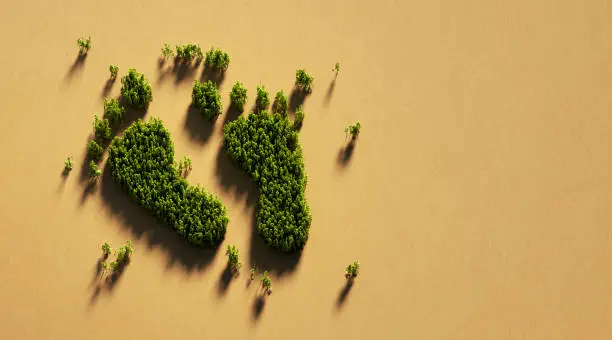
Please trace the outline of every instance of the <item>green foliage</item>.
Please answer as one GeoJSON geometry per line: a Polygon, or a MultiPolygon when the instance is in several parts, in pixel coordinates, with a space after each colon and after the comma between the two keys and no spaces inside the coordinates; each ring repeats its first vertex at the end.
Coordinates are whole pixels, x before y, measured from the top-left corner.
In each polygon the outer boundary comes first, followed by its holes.
{"type": "Polygon", "coordinates": [[[227,70],[230,62],[230,57],[227,53],[215,48],[212,48],[206,52],[205,63],[206,66],[215,69],[223,71],[227,70]]]}
{"type": "Polygon", "coordinates": [[[254,280],[255,278],[256,271],[256,267],[254,264],[250,269],[250,280],[254,280]]]}
{"type": "Polygon", "coordinates": [[[110,77],[112,80],[116,79],[117,75],[118,75],[119,67],[116,65],[111,64],[109,67],[110,77]]]}
{"type": "Polygon", "coordinates": [[[337,61],[333,70],[334,72],[335,70],[336,76],[337,76],[340,70],[340,63],[338,62],[337,61]]]}
{"type": "Polygon", "coordinates": [[[104,255],[106,256],[110,254],[111,252],[111,248],[109,243],[107,242],[106,242],[101,246],[104,255]]]}
{"type": "Polygon", "coordinates": [[[169,46],[166,42],[161,50],[163,59],[167,59],[166,60],[173,57],[174,56],[174,52],[170,46],[169,46]]]}
{"type": "Polygon", "coordinates": [[[103,143],[108,141],[111,139],[112,133],[110,125],[109,120],[105,118],[100,120],[96,115],[94,118],[94,134],[95,138],[99,143],[103,143]]]}
{"type": "Polygon", "coordinates": [[[296,77],[295,86],[303,90],[307,93],[310,93],[312,90],[311,86],[313,81],[313,77],[307,73],[304,69],[298,69],[296,72],[296,77]]]}
{"type": "Polygon", "coordinates": [[[66,157],[64,171],[66,173],[70,172],[73,168],[73,161],[72,157],[68,157],[67,159],[66,157]]]}
{"type": "Polygon", "coordinates": [[[357,277],[359,273],[360,265],[361,264],[357,261],[354,261],[354,262],[348,265],[345,270],[345,276],[350,279],[353,279],[357,277]]]}
{"type": "Polygon", "coordinates": [[[89,174],[90,178],[94,180],[101,176],[101,171],[98,167],[96,163],[92,160],[89,164],[89,174]]]}
{"type": "Polygon", "coordinates": [[[160,220],[173,227],[176,232],[187,239],[190,243],[200,246],[215,246],[223,240],[227,228],[228,220],[226,209],[218,199],[207,193],[203,188],[189,185],[186,180],[181,178],[174,164],[174,148],[170,134],[159,119],[152,119],[145,123],[140,119],[125,130],[122,137],[115,137],[109,149],[109,162],[112,175],[116,182],[130,195],[132,199],[155,215],[160,220]]]}
{"type": "Polygon", "coordinates": [[[100,266],[102,273],[106,272],[110,267],[108,263],[105,261],[104,261],[100,263],[100,266]]]}
{"type": "Polygon", "coordinates": [[[288,107],[288,101],[282,90],[280,90],[280,91],[276,93],[274,102],[273,103],[272,108],[272,112],[276,114],[281,114],[279,115],[285,116],[287,115],[288,107]]]}
{"type": "Polygon", "coordinates": [[[116,126],[122,119],[125,112],[125,109],[121,105],[117,99],[113,98],[109,99],[104,99],[104,118],[107,119],[112,126],[116,126]]]}
{"type": "Polygon", "coordinates": [[[256,105],[258,110],[266,110],[268,107],[270,103],[269,95],[264,86],[258,86],[257,89],[256,105]]]}
{"type": "Polygon", "coordinates": [[[127,104],[132,107],[141,109],[147,107],[149,103],[153,100],[151,87],[149,83],[146,79],[143,74],[139,73],[134,69],[130,69],[127,74],[123,76],[121,80],[122,86],[121,91],[121,95],[127,104]]]}
{"type": "Polygon", "coordinates": [[[77,44],[79,48],[79,55],[81,55],[83,56],[87,54],[91,47],[91,37],[89,36],[86,38],[84,37],[77,39],[77,44]]]}
{"type": "Polygon", "coordinates": [[[241,263],[239,261],[239,253],[238,249],[234,246],[232,245],[228,245],[227,247],[226,254],[228,258],[228,265],[232,270],[237,271],[241,267],[241,263]]]}
{"type": "MultiPolygon", "coordinates": [[[[196,44],[191,43],[183,45],[176,45],[176,55],[178,59],[182,62],[190,62],[194,60],[201,60],[203,56],[202,49],[196,44]]],[[[164,49],[162,49],[163,54],[164,49]]]]}
{"type": "Polygon", "coordinates": [[[301,129],[303,123],[304,117],[304,113],[301,105],[296,110],[295,114],[294,123],[294,128],[297,130],[301,129]]]}
{"type": "Polygon", "coordinates": [[[181,176],[185,178],[188,176],[192,169],[192,163],[191,159],[184,155],[184,159],[177,162],[176,167],[179,174],[181,176]]]}
{"type": "Polygon", "coordinates": [[[257,231],[268,245],[286,252],[295,252],[301,250],[307,241],[311,219],[309,208],[305,198],[305,189],[307,180],[302,155],[302,151],[298,141],[298,135],[287,117],[276,115],[269,115],[265,111],[261,114],[249,114],[247,118],[241,117],[226,124],[223,131],[224,137],[224,148],[228,153],[254,180],[260,189],[259,207],[256,219],[256,227],[257,231]]]}
{"type": "Polygon", "coordinates": [[[348,136],[350,133],[352,140],[354,140],[358,137],[361,127],[360,122],[356,122],[356,124],[354,125],[349,125],[346,129],[345,127],[345,132],[348,136]]]}
{"type": "Polygon", "coordinates": [[[194,82],[192,93],[192,102],[193,106],[201,111],[205,118],[211,120],[217,117],[221,113],[222,109],[221,98],[214,83],[209,80],[201,83],[196,80],[194,82]]]}
{"type": "Polygon", "coordinates": [[[268,271],[264,271],[264,272],[261,277],[262,287],[266,293],[267,292],[269,295],[272,291],[272,282],[269,276],[269,275],[268,271]]]}
{"type": "Polygon", "coordinates": [[[104,151],[102,147],[94,140],[90,140],[87,147],[87,154],[93,161],[97,162],[101,160],[104,151]]]}
{"type": "Polygon", "coordinates": [[[241,82],[237,81],[236,82],[235,84],[234,84],[230,93],[230,100],[232,105],[239,110],[242,111],[247,100],[247,90],[241,82]]]}

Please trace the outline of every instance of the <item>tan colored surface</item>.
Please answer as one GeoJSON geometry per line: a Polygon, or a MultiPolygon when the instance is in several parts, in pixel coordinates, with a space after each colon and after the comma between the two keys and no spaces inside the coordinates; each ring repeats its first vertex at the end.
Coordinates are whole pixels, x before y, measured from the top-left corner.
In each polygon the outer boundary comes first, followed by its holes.
{"type": "MultiPolygon", "coordinates": [[[[607,1],[414,1],[190,1],[60,1],[6,2],[0,14],[1,65],[0,100],[1,171],[0,328],[2,339],[426,339],[611,339],[612,333],[612,8],[607,1]],[[301,137],[309,177],[308,196],[313,216],[310,240],[295,270],[274,275],[274,291],[258,320],[252,316],[257,287],[247,287],[247,270],[221,294],[219,284],[225,260],[222,250],[211,258],[210,253],[184,249],[182,240],[155,224],[118,194],[106,174],[98,191],[84,197],[79,172],[94,114],[101,114],[103,89],[110,63],[144,72],[153,85],[154,100],[147,115],[163,118],[174,137],[177,156],[190,155],[195,167],[190,179],[219,195],[228,208],[230,221],[225,243],[237,244],[247,264],[251,256],[251,235],[252,185],[218,156],[223,115],[205,142],[184,128],[192,78],[200,76],[200,70],[179,83],[173,75],[161,78],[155,62],[163,43],[190,42],[221,47],[233,57],[222,91],[225,108],[232,82],[242,80],[249,90],[249,108],[260,81],[272,91],[291,88],[296,67],[305,67],[315,76],[314,93],[305,103],[306,120],[301,137]],[[135,257],[117,284],[94,297],[93,272],[103,240],[118,246],[128,238],[134,239],[135,257]],[[345,126],[357,120],[364,125],[351,163],[345,169],[336,162],[345,126]],[[362,261],[362,274],[340,309],[336,302],[344,283],[343,268],[353,258],[362,261]],[[75,38],[91,33],[94,45],[83,67],[69,71],[76,55],[75,38]],[[77,167],[64,183],[59,177],[65,156],[73,154],[77,167]],[[331,95],[326,98],[337,59],[343,68],[331,95]]],[[[118,95],[119,82],[110,93],[118,95]]]]}

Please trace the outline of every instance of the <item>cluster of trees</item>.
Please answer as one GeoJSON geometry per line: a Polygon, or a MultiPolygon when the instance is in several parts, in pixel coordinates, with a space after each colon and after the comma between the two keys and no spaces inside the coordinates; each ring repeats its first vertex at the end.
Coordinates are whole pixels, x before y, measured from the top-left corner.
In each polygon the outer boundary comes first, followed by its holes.
{"type": "Polygon", "coordinates": [[[297,132],[287,117],[276,114],[271,115],[266,111],[249,114],[247,118],[241,117],[226,124],[223,131],[225,151],[254,179],[260,190],[259,209],[256,219],[256,229],[268,245],[286,252],[295,252],[301,250],[307,241],[311,220],[310,210],[305,198],[305,190],[307,179],[297,132]]]}
{"type": "Polygon", "coordinates": [[[174,147],[170,134],[159,119],[152,119],[146,123],[140,119],[125,130],[122,137],[116,137],[111,144],[109,151],[109,163],[113,178],[133,200],[153,213],[156,217],[173,227],[176,232],[197,246],[214,246],[220,243],[224,238],[229,220],[225,208],[219,199],[209,194],[200,186],[191,186],[180,175],[174,164],[174,147]]]}
{"type": "Polygon", "coordinates": [[[212,81],[200,82],[195,79],[192,91],[192,105],[201,111],[204,117],[209,120],[213,120],[215,118],[221,113],[222,109],[221,99],[216,87],[212,81]]]}
{"type": "Polygon", "coordinates": [[[230,60],[230,56],[225,52],[217,48],[212,48],[206,52],[205,61],[206,66],[219,71],[226,71],[229,66],[230,60]]]}
{"type": "Polygon", "coordinates": [[[91,47],[91,37],[89,36],[86,38],[84,37],[77,39],[77,44],[79,48],[79,55],[83,56],[87,55],[87,54],[91,47]]]}
{"type": "MultiPolygon", "coordinates": [[[[176,45],[176,56],[179,61],[187,63],[194,61],[192,60],[200,61],[203,57],[203,53],[199,45],[191,43],[183,45],[176,45]]],[[[162,49],[162,53],[165,51],[162,49]]]]}
{"type": "Polygon", "coordinates": [[[300,89],[306,92],[306,93],[310,93],[312,91],[312,87],[313,77],[309,74],[303,69],[299,69],[297,70],[296,71],[296,75],[295,86],[300,89]]]}
{"type": "Polygon", "coordinates": [[[288,112],[288,102],[287,98],[284,93],[282,89],[276,93],[274,101],[272,105],[272,112],[276,114],[279,114],[283,116],[287,116],[288,112]]]}
{"type": "Polygon", "coordinates": [[[121,121],[125,112],[125,108],[121,105],[117,99],[113,98],[109,99],[104,99],[104,119],[108,120],[109,124],[115,128],[121,121]]]}
{"type": "Polygon", "coordinates": [[[121,90],[121,95],[127,105],[134,108],[141,109],[146,108],[153,99],[151,86],[143,74],[139,73],[134,69],[129,69],[128,73],[122,77],[121,81],[122,85],[121,90]]]}
{"type": "Polygon", "coordinates": [[[117,77],[119,69],[120,68],[116,65],[112,64],[109,66],[110,78],[113,82],[117,77]]]}
{"type": "Polygon", "coordinates": [[[270,104],[269,94],[263,85],[257,86],[256,106],[257,111],[266,110],[270,104]]]}
{"type": "Polygon", "coordinates": [[[230,99],[231,105],[237,109],[242,112],[245,104],[247,100],[247,90],[241,82],[238,81],[234,84],[230,93],[230,99]]]}
{"type": "MultiPolygon", "coordinates": [[[[133,252],[132,242],[128,240],[125,245],[121,247],[115,252],[116,256],[116,260],[110,263],[110,264],[105,261],[101,262],[101,268],[104,270],[111,269],[115,272],[119,271],[130,259],[133,252]]],[[[105,260],[106,260],[112,251],[110,244],[106,241],[102,246],[103,255],[105,260]]]]}

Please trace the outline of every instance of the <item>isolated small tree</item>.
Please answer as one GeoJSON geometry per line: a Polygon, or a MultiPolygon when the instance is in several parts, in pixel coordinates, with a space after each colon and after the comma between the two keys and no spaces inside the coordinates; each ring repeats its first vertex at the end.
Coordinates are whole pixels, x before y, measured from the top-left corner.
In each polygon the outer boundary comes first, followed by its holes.
{"type": "Polygon", "coordinates": [[[211,120],[217,117],[221,113],[222,109],[221,100],[216,87],[211,80],[201,83],[196,80],[195,79],[192,91],[192,102],[193,106],[201,111],[205,118],[211,120]]]}
{"type": "Polygon", "coordinates": [[[296,72],[296,77],[295,86],[300,89],[301,89],[307,93],[310,93],[312,90],[311,85],[312,87],[313,77],[307,73],[304,69],[298,69],[296,72]]]}
{"type": "Polygon", "coordinates": [[[272,107],[272,112],[278,114],[282,116],[286,116],[287,115],[288,107],[288,101],[286,96],[284,95],[283,90],[281,90],[276,93],[274,101],[272,107]]]}
{"type": "Polygon", "coordinates": [[[348,265],[345,270],[345,276],[349,279],[351,280],[357,277],[359,273],[360,265],[359,261],[354,261],[354,262],[348,265]]]}
{"type": "Polygon", "coordinates": [[[241,82],[237,81],[236,82],[235,84],[234,84],[230,93],[230,97],[231,105],[232,105],[237,109],[242,112],[244,108],[244,106],[247,100],[247,90],[241,82]]]}
{"type": "Polygon", "coordinates": [[[117,99],[113,98],[109,99],[104,99],[104,118],[107,119],[112,126],[116,126],[122,119],[125,112],[125,108],[123,108],[117,99]]]}
{"type": "Polygon", "coordinates": [[[67,157],[64,164],[64,173],[66,173],[66,174],[72,170],[73,168],[73,161],[72,157],[67,157]]]}
{"type": "Polygon", "coordinates": [[[268,271],[264,271],[264,272],[261,277],[262,286],[264,290],[264,292],[266,292],[269,294],[271,294],[272,290],[272,282],[269,276],[269,275],[268,271]]]}
{"type": "Polygon", "coordinates": [[[108,242],[104,242],[104,243],[101,248],[102,248],[103,254],[104,254],[106,258],[106,256],[110,255],[111,251],[111,248],[109,243],[108,242]]]}
{"type": "Polygon", "coordinates": [[[236,272],[240,269],[241,265],[239,261],[239,253],[238,249],[234,246],[232,245],[228,245],[227,247],[226,254],[228,258],[228,264],[229,268],[235,272],[236,272]]]}
{"type": "Polygon", "coordinates": [[[109,120],[105,118],[103,119],[99,119],[96,115],[94,118],[94,134],[95,138],[98,142],[103,143],[109,140],[110,140],[112,134],[109,120]]]}
{"type": "Polygon", "coordinates": [[[294,127],[296,130],[300,130],[302,126],[304,118],[304,114],[301,104],[296,110],[295,114],[294,123],[294,127]]]}
{"type": "Polygon", "coordinates": [[[174,56],[174,52],[172,48],[166,43],[165,43],[161,50],[162,54],[162,58],[165,60],[172,58],[174,56]]]}
{"type": "Polygon", "coordinates": [[[347,135],[348,136],[350,134],[352,140],[354,141],[358,136],[360,132],[361,127],[360,122],[356,122],[356,124],[354,125],[349,125],[346,129],[345,127],[345,132],[347,135]]]}
{"type": "Polygon", "coordinates": [[[100,177],[102,172],[101,171],[95,162],[92,159],[89,164],[89,175],[92,180],[94,180],[100,177]]]}
{"type": "Polygon", "coordinates": [[[117,77],[119,69],[120,68],[116,65],[112,64],[109,66],[110,78],[110,79],[114,81],[117,77]]]}
{"type": "Polygon", "coordinates": [[[228,68],[230,61],[230,56],[225,52],[217,48],[212,48],[206,52],[205,61],[206,66],[220,71],[224,71],[228,68]]]}
{"type": "Polygon", "coordinates": [[[335,71],[336,76],[337,76],[340,70],[340,63],[338,62],[337,61],[334,67],[333,71],[335,71]]]}
{"type": "Polygon", "coordinates": [[[267,91],[263,85],[257,87],[257,89],[256,106],[258,110],[263,110],[267,109],[270,103],[270,101],[269,96],[267,91]]]}
{"type": "Polygon", "coordinates": [[[254,265],[252,265],[250,269],[250,279],[253,280],[255,279],[256,271],[256,266],[254,265]]]}
{"type": "Polygon", "coordinates": [[[128,240],[125,245],[119,248],[116,252],[116,259],[115,261],[111,263],[111,268],[112,267],[114,271],[116,271],[129,260],[133,252],[132,244],[130,240],[128,240]]]}
{"type": "Polygon", "coordinates": [[[86,38],[84,37],[77,39],[77,44],[79,48],[79,55],[83,56],[87,55],[87,54],[91,47],[91,37],[89,36],[86,38]]]}
{"type": "Polygon", "coordinates": [[[121,82],[122,83],[121,94],[127,105],[135,108],[142,109],[148,106],[149,103],[153,100],[151,86],[143,74],[139,73],[134,69],[130,69],[127,74],[122,77],[121,82]]]}
{"type": "Polygon", "coordinates": [[[102,147],[94,140],[90,140],[87,146],[87,154],[93,161],[97,162],[101,160],[104,151],[102,147]]]}

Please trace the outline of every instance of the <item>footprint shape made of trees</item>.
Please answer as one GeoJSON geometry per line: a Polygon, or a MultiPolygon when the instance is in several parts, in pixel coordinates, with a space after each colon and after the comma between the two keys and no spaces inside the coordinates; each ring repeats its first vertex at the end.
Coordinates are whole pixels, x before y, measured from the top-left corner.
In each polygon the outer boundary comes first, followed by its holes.
{"type": "Polygon", "coordinates": [[[177,233],[186,238],[190,243],[200,246],[215,246],[223,241],[229,220],[224,206],[218,198],[209,194],[201,187],[191,185],[181,177],[174,165],[174,147],[170,134],[159,119],[154,118],[146,122],[138,120],[126,129],[121,137],[116,137],[111,144],[109,152],[109,162],[113,178],[136,202],[150,211],[158,218],[173,227],[177,233]]]}
{"type": "Polygon", "coordinates": [[[256,229],[269,246],[288,252],[300,251],[307,241],[312,217],[304,195],[307,181],[301,148],[298,138],[298,133],[286,115],[276,114],[269,115],[267,111],[257,113],[250,113],[247,118],[241,117],[226,124],[223,131],[225,150],[255,181],[260,190],[259,205],[256,218],[256,229]]]}

